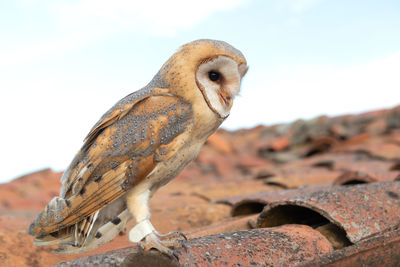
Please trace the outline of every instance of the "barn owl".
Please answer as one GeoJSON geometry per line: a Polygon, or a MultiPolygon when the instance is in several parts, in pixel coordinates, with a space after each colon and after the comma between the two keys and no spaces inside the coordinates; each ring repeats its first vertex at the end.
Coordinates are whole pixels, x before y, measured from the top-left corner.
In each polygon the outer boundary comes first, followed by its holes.
{"type": "Polygon", "coordinates": [[[52,199],[29,227],[29,233],[35,236],[34,243],[38,245],[60,245],[56,252],[63,253],[78,253],[93,249],[113,239],[122,230],[130,219],[136,219],[136,225],[129,231],[129,241],[136,242],[146,251],[154,248],[168,255],[172,253],[168,246],[178,244],[179,232],[172,232],[163,235],[156,231],[150,221],[149,200],[157,190],[178,175],[184,167],[195,157],[206,140],[229,115],[235,97],[239,92],[241,81],[248,69],[245,57],[241,52],[225,42],[213,40],[197,40],[182,46],[167,61],[147,86],[123,98],[101,117],[88,134],[83,145],[61,178],[62,186],[60,195],[52,199]]]}

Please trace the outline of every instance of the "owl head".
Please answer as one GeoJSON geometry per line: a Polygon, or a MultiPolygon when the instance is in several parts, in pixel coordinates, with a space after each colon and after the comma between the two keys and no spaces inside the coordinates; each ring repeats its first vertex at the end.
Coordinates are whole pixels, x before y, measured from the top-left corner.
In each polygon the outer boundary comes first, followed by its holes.
{"type": "Polygon", "coordinates": [[[193,104],[197,101],[206,101],[210,109],[218,116],[223,119],[228,116],[233,103],[234,97],[239,93],[241,80],[248,70],[246,59],[241,52],[227,43],[222,41],[203,39],[191,42],[180,47],[176,53],[164,64],[159,73],[164,84],[168,84],[171,92],[178,95],[193,104]],[[204,98],[200,100],[199,97],[204,98]]]}

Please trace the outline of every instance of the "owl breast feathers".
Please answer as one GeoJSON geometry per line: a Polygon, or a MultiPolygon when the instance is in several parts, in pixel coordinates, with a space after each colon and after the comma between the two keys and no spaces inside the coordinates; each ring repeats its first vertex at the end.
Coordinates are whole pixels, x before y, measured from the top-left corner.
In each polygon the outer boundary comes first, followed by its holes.
{"type": "Polygon", "coordinates": [[[166,247],[172,243],[168,235],[161,235],[154,229],[149,221],[150,215],[148,204],[150,198],[156,190],[170,181],[194,158],[206,140],[218,127],[229,114],[235,96],[239,91],[241,80],[248,68],[246,61],[242,53],[225,42],[212,40],[197,40],[183,46],[166,62],[148,85],[122,99],[103,115],[88,134],[83,145],[61,178],[62,185],[60,196],[53,198],[30,226],[29,233],[35,236],[35,245],[59,245],[58,253],[75,253],[93,249],[111,240],[122,231],[129,220],[134,218],[138,224],[129,233],[130,240],[134,242],[141,241],[141,246],[146,250],[154,248],[168,254],[172,252],[166,247]]]}

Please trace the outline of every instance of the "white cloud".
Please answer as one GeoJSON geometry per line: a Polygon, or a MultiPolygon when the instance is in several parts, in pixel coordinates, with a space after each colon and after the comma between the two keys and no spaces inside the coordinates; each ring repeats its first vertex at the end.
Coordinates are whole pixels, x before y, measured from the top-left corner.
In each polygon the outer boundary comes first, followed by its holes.
{"type": "Polygon", "coordinates": [[[241,97],[236,101],[231,117],[223,126],[229,128],[248,127],[263,123],[289,122],[297,118],[311,118],[323,114],[334,115],[359,112],[382,108],[386,108],[400,104],[400,50],[390,56],[385,58],[346,68],[317,65],[306,65],[286,67],[273,71],[262,71],[252,74],[250,69],[242,90],[241,97]]]}

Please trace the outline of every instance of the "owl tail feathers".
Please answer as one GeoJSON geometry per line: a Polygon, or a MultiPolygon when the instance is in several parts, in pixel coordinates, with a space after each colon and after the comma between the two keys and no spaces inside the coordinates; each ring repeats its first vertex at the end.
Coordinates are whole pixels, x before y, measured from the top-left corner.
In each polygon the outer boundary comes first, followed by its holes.
{"type": "Polygon", "coordinates": [[[37,237],[43,236],[58,229],[57,225],[68,215],[70,203],[69,201],[60,197],[54,197],[47,205],[43,211],[39,214],[35,220],[30,226],[28,230],[28,233],[37,237]]]}
{"type": "Polygon", "coordinates": [[[114,239],[119,233],[123,232],[126,225],[128,221],[132,218],[130,214],[126,208],[125,210],[112,220],[107,222],[101,226],[95,231],[86,238],[82,245],[77,245],[67,239],[64,240],[67,242],[62,242],[59,248],[53,251],[54,253],[63,254],[83,253],[84,252],[95,249],[106,243],[107,243],[114,239]]]}
{"type": "Polygon", "coordinates": [[[54,197],[30,226],[28,232],[35,237],[34,244],[40,246],[59,245],[58,249],[53,252],[61,254],[79,253],[94,249],[114,239],[119,233],[123,231],[127,223],[132,217],[126,207],[124,198],[113,202],[105,208],[90,215],[71,225],[63,225],[63,220],[67,217],[70,210],[70,202],[60,197],[54,197]]]}
{"type": "Polygon", "coordinates": [[[57,232],[57,237],[54,235],[47,235],[39,238],[35,238],[34,241],[34,245],[39,246],[47,246],[56,245],[64,243],[70,243],[74,241],[74,237],[72,233],[63,235],[65,236],[60,236],[57,232]]]}

